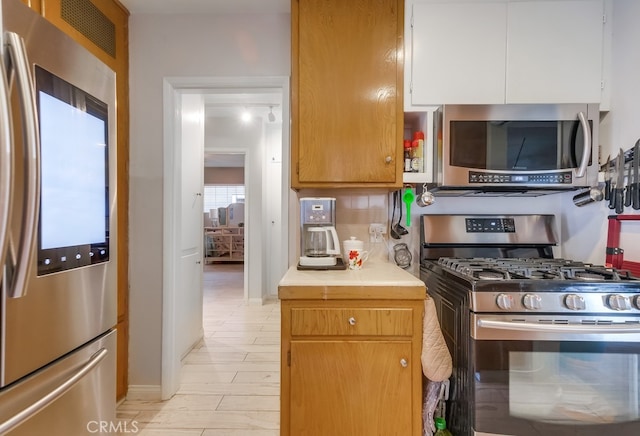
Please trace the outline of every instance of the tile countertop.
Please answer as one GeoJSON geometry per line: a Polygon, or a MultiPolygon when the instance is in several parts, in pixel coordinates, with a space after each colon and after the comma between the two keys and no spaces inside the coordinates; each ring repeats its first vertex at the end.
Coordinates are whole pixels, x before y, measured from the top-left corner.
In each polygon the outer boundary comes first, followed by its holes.
{"type": "Polygon", "coordinates": [[[424,299],[426,295],[426,288],[424,282],[392,263],[371,260],[364,263],[362,270],[298,270],[296,265],[289,268],[279,283],[278,294],[280,299],[424,299]]]}

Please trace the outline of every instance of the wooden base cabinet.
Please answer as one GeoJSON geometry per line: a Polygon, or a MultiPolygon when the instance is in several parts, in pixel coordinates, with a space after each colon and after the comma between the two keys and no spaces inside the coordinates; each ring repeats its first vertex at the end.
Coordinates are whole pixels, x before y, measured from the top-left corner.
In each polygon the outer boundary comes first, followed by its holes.
{"type": "MultiPolygon", "coordinates": [[[[417,436],[422,434],[421,404],[422,400],[422,375],[421,362],[422,320],[424,304],[422,300],[375,300],[366,298],[342,300],[282,300],[281,436],[293,435],[324,436],[382,435],[417,436]]],[[[376,288],[377,299],[382,291],[376,288]]]]}

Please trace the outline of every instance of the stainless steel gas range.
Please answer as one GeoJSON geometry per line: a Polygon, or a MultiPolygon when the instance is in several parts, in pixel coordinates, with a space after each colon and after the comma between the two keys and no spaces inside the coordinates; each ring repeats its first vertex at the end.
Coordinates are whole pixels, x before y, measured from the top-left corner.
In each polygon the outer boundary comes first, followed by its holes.
{"type": "Polygon", "coordinates": [[[640,280],[627,272],[571,260],[554,258],[553,247],[558,244],[554,215],[422,215],[421,220],[421,277],[435,303],[441,327],[453,358],[454,369],[452,377],[447,422],[455,435],[515,435],[593,436],[603,434],[640,435],[640,280]]]}

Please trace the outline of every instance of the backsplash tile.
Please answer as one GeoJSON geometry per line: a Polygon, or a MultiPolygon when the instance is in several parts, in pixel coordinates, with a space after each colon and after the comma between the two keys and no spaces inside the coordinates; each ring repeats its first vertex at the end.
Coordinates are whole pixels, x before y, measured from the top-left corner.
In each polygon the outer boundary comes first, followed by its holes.
{"type": "Polygon", "coordinates": [[[298,193],[298,198],[309,197],[336,197],[336,229],[341,243],[353,236],[365,242],[365,246],[370,252],[373,257],[387,259],[387,251],[383,243],[371,244],[369,236],[369,224],[374,223],[381,223],[388,227],[389,213],[389,193],[385,190],[361,189],[342,189],[338,190],[303,190],[298,193]]]}

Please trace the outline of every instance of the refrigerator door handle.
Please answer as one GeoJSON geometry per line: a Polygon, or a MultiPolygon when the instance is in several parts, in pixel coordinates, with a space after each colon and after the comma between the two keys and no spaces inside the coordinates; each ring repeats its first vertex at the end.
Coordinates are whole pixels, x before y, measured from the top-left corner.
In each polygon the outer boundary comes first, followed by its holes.
{"type": "Polygon", "coordinates": [[[5,258],[8,240],[7,238],[10,213],[12,207],[13,157],[12,159],[13,139],[13,128],[10,110],[9,88],[4,63],[0,59],[0,268],[5,264],[5,258]]]}
{"type": "Polygon", "coordinates": [[[26,284],[31,262],[30,261],[31,249],[36,231],[37,222],[39,211],[40,183],[40,150],[38,120],[35,99],[34,81],[31,75],[24,40],[17,34],[13,32],[5,32],[8,57],[14,72],[21,104],[22,120],[25,139],[25,198],[23,214],[23,225],[16,257],[16,273],[8,287],[7,295],[12,298],[23,297],[26,293],[26,284]]]}
{"type": "Polygon", "coordinates": [[[102,348],[97,352],[74,374],[48,393],[35,402],[4,422],[0,423],[0,434],[5,434],[48,406],[50,404],[64,394],[91,372],[105,357],[108,353],[107,348],[102,348]]]}

